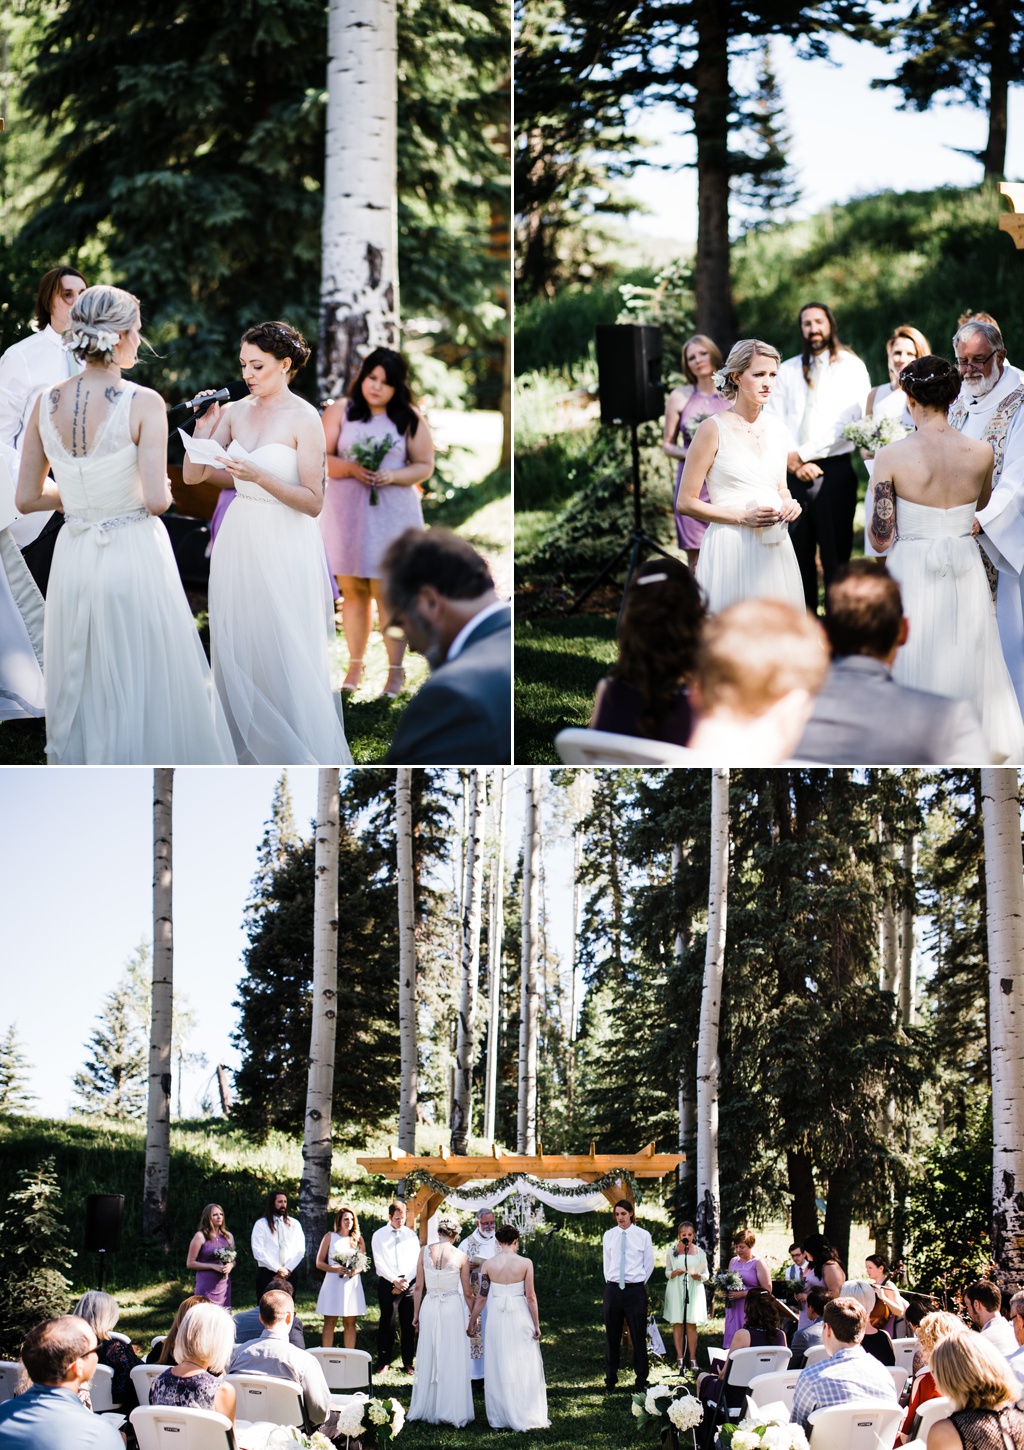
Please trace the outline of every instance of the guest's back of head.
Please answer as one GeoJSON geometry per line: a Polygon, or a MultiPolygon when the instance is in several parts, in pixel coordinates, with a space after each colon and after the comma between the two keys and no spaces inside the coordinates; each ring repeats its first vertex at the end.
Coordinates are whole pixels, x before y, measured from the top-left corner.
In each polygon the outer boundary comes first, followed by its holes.
{"type": "Polygon", "coordinates": [[[957,1409],[993,1410],[1008,1402],[1016,1399],[1020,1392],[1020,1386],[1005,1358],[983,1335],[970,1332],[948,1334],[935,1345],[930,1357],[930,1367],[935,1382],[941,1393],[949,1397],[957,1409]]]}
{"type": "Polygon", "coordinates": [[[174,1354],[175,1362],[179,1364],[187,1360],[200,1365],[213,1374],[222,1374],[230,1361],[234,1345],[234,1327],[230,1314],[219,1306],[209,1303],[201,1303],[190,1308],[184,1316],[176,1338],[174,1354]]]}
{"type": "Polygon", "coordinates": [[[23,1345],[21,1357],[24,1367],[34,1384],[53,1386],[64,1383],[74,1361],[88,1352],[92,1341],[91,1326],[78,1315],[64,1315],[47,1320],[36,1326],[27,1335],[23,1345]]]}
{"type": "Polygon", "coordinates": [[[848,1345],[860,1343],[868,1324],[868,1312],[858,1298],[842,1295],[826,1303],[823,1315],[824,1324],[841,1343],[848,1345]]]}
{"type": "Polygon", "coordinates": [[[693,673],[702,624],[707,614],[700,590],[689,567],[674,559],[659,558],[643,565],[633,577],[627,590],[618,638],[618,659],[610,674],[633,685],[643,703],[636,721],[643,736],[655,739],[674,706],[681,682],[693,673]]]}
{"type": "Polygon", "coordinates": [[[425,586],[431,586],[446,599],[463,601],[479,599],[494,588],[494,581],[486,561],[467,541],[446,529],[438,527],[425,530],[409,528],[392,541],[384,555],[382,566],[388,600],[395,609],[404,612],[425,586]]]}
{"type": "Polygon", "coordinates": [[[821,685],[829,662],[822,628],[806,611],[777,599],[754,599],[738,602],[707,621],[703,629],[697,655],[696,675],[699,682],[702,710],[709,715],[721,708],[740,716],[755,718],[793,691],[805,691],[812,696],[821,685]]]}
{"type": "Polygon", "coordinates": [[[882,562],[874,559],[859,559],[841,567],[826,590],[825,626],[833,656],[842,657],[863,654],[886,660],[900,640],[903,617],[902,600],[899,587],[882,562]]]}

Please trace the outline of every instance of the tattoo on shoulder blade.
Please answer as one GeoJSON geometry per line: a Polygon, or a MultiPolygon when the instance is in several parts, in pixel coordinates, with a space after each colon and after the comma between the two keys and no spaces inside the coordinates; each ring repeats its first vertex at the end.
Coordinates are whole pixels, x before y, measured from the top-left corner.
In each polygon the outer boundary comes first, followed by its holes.
{"type": "Polygon", "coordinates": [[[874,482],[873,509],[871,523],[871,531],[880,544],[888,544],[894,539],[896,526],[895,495],[894,483],[890,478],[874,482]]]}
{"type": "Polygon", "coordinates": [[[55,387],[50,391],[49,398],[49,409],[51,416],[56,412],[59,405],[60,397],[60,390],[55,387]]]}
{"type": "Polygon", "coordinates": [[[104,395],[108,402],[112,404],[119,398],[122,390],[113,385],[109,385],[105,390],[104,395]]]}

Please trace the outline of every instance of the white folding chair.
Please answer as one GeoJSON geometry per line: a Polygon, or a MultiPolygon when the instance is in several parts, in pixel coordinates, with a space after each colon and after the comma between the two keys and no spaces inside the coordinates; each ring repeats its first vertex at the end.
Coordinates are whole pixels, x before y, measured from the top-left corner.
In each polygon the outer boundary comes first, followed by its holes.
{"type": "Polygon", "coordinates": [[[749,1382],[750,1396],[761,1409],[777,1402],[784,1403],[788,1411],[792,1411],[793,1399],[797,1379],[801,1371],[797,1370],[793,1371],[787,1369],[757,1375],[749,1382]]]}
{"type": "Polygon", "coordinates": [[[894,1338],[892,1342],[896,1364],[905,1367],[908,1373],[912,1372],[914,1358],[919,1345],[918,1340],[913,1336],[902,1338],[894,1338]]]}
{"type": "Polygon", "coordinates": [[[563,763],[581,765],[621,764],[626,765],[693,765],[693,755],[685,749],[667,742],[657,741],[615,733],[577,728],[568,728],[557,734],[554,744],[563,763]]]}
{"type": "Polygon", "coordinates": [[[108,1366],[96,1364],[92,1378],[84,1388],[88,1389],[94,1413],[103,1413],[111,1411],[115,1408],[112,1394],[113,1370],[108,1366]]]}
{"type": "Polygon", "coordinates": [[[732,1385],[751,1386],[753,1378],[787,1370],[791,1354],[789,1347],[768,1346],[743,1348],[732,1351],[729,1363],[729,1380],[732,1385]]]}
{"type": "Polygon", "coordinates": [[[887,1367],[892,1378],[897,1397],[901,1396],[908,1382],[911,1377],[909,1371],[899,1364],[887,1367]]]}
{"type": "Polygon", "coordinates": [[[865,1401],[817,1410],[809,1416],[811,1450],[892,1450],[905,1412],[898,1406],[865,1401]]]}
{"type": "Polygon", "coordinates": [[[332,1390],[355,1390],[369,1387],[371,1375],[371,1355],[365,1351],[357,1349],[315,1347],[306,1352],[317,1358],[324,1372],[328,1387],[332,1390]]]}
{"type": "Polygon", "coordinates": [[[141,1406],[133,1410],[129,1418],[137,1436],[140,1450],[236,1450],[236,1443],[230,1419],[216,1412],[198,1409],[156,1406],[141,1406]]]}
{"type": "Polygon", "coordinates": [[[134,1367],[131,1371],[130,1376],[140,1405],[145,1406],[149,1405],[149,1391],[153,1381],[170,1367],[165,1364],[142,1364],[134,1367]]]}
{"type": "Polygon", "coordinates": [[[236,1373],[225,1376],[225,1382],[235,1387],[236,1395],[236,1417],[252,1422],[264,1421],[280,1425],[306,1425],[300,1385],[291,1380],[252,1373],[236,1373]]]}
{"type": "Polygon", "coordinates": [[[819,1344],[813,1346],[807,1350],[805,1357],[804,1368],[808,1367],[821,1361],[829,1357],[829,1352],[823,1345],[819,1344]]]}
{"type": "Polygon", "coordinates": [[[952,1400],[945,1396],[938,1396],[924,1402],[918,1413],[916,1425],[911,1427],[916,1433],[916,1437],[926,1442],[931,1428],[937,1421],[945,1418],[953,1413],[954,1407],[952,1400]]]}
{"type": "Polygon", "coordinates": [[[20,1382],[24,1374],[23,1367],[19,1361],[0,1361],[0,1403],[14,1397],[20,1382]]]}

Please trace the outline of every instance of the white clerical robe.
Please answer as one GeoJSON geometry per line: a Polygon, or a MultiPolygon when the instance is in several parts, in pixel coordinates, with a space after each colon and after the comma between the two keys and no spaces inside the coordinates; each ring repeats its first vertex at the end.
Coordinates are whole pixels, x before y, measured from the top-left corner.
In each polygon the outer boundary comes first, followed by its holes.
{"type": "MultiPolygon", "coordinates": [[[[461,1242],[459,1247],[470,1260],[487,1260],[494,1256],[498,1249],[498,1245],[493,1233],[487,1238],[477,1228],[461,1242]]],[[[486,1300],[480,1318],[480,1334],[471,1341],[471,1377],[478,1380],[485,1378],[485,1330],[487,1307],[486,1300]]],[[[471,1269],[471,1278],[475,1289],[479,1289],[479,1271],[471,1269]]]]}

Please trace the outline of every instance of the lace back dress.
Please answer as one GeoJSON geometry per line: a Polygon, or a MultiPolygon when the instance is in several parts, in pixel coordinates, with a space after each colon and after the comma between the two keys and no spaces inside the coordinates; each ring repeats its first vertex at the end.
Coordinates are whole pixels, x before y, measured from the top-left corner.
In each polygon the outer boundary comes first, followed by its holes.
{"type": "Polygon", "coordinates": [[[485,1385],[485,1398],[488,1423],[494,1429],[507,1428],[519,1431],[546,1428],[549,1424],[545,1376],[539,1341],[534,1338],[533,1322],[525,1296],[525,1282],[504,1284],[490,1281],[486,1336],[487,1370],[485,1385]]]}
{"type": "Polygon", "coordinates": [[[65,448],[44,397],[39,412],[40,434],[66,514],[66,524],[57,537],[46,603],[44,645],[48,763],[57,764],[221,764],[235,761],[227,730],[217,702],[202,644],[183,590],[166,528],[146,509],[129,419],[134,386],[123,382],[88,451],[77,455],[65,448]]]}
{"type": "Polygon", "coordinates": [[[955,1411],[950,1418],[960,1437],[964,1450],[1024,1450],[1024,1415],[1013,1405],[1000,1411],[967,1409],[955,1411]]]}
{"type": "Polygon", "coordinates": [[[996,763],[1024,763],[1024,724],[1000,645],[995,610],[979,547],[971,532],[975,511],[973,502],[944,510],[896,497],[896,539],[888,553],[888,570],[900,584],[904,612],[910,623],[909,639],[897,655],[892,674],[900,684],[969,702],[975,710],[996,763]]]}
{"type": "MultiPolygon", "coordinates": [[[[778,598],[804,608],[804,598],[799,569],[786,523],[759,530],[742,524],[711,523],[704,536],[695,576],[705,593],[709,609],[713,614],[745,598],[778,598]]],[[[778,507],[780,503],[779,486],[785,482],[789,437],[782,422],[768,413],[760,415],[764,426],[762,451],[756,451],[742,435],[748,432],[731,412],[722,412],[716,418],[720,445],[705,480],[712,504],[745,509],[754,505],[778,507]]]]}
{"type": "Polygon", "coordinates": [[[408,1418],[460,1427],[472,1422],[474,1415],[471,1381],[470,1344],[466,1331],[469,1317],[462,1289],[460,1272],[457,1267],[433,1268],[429,1247],[423,1251],[425,1288],[419,1314],[419,1335],[412,1398],[408,1418]]]}

